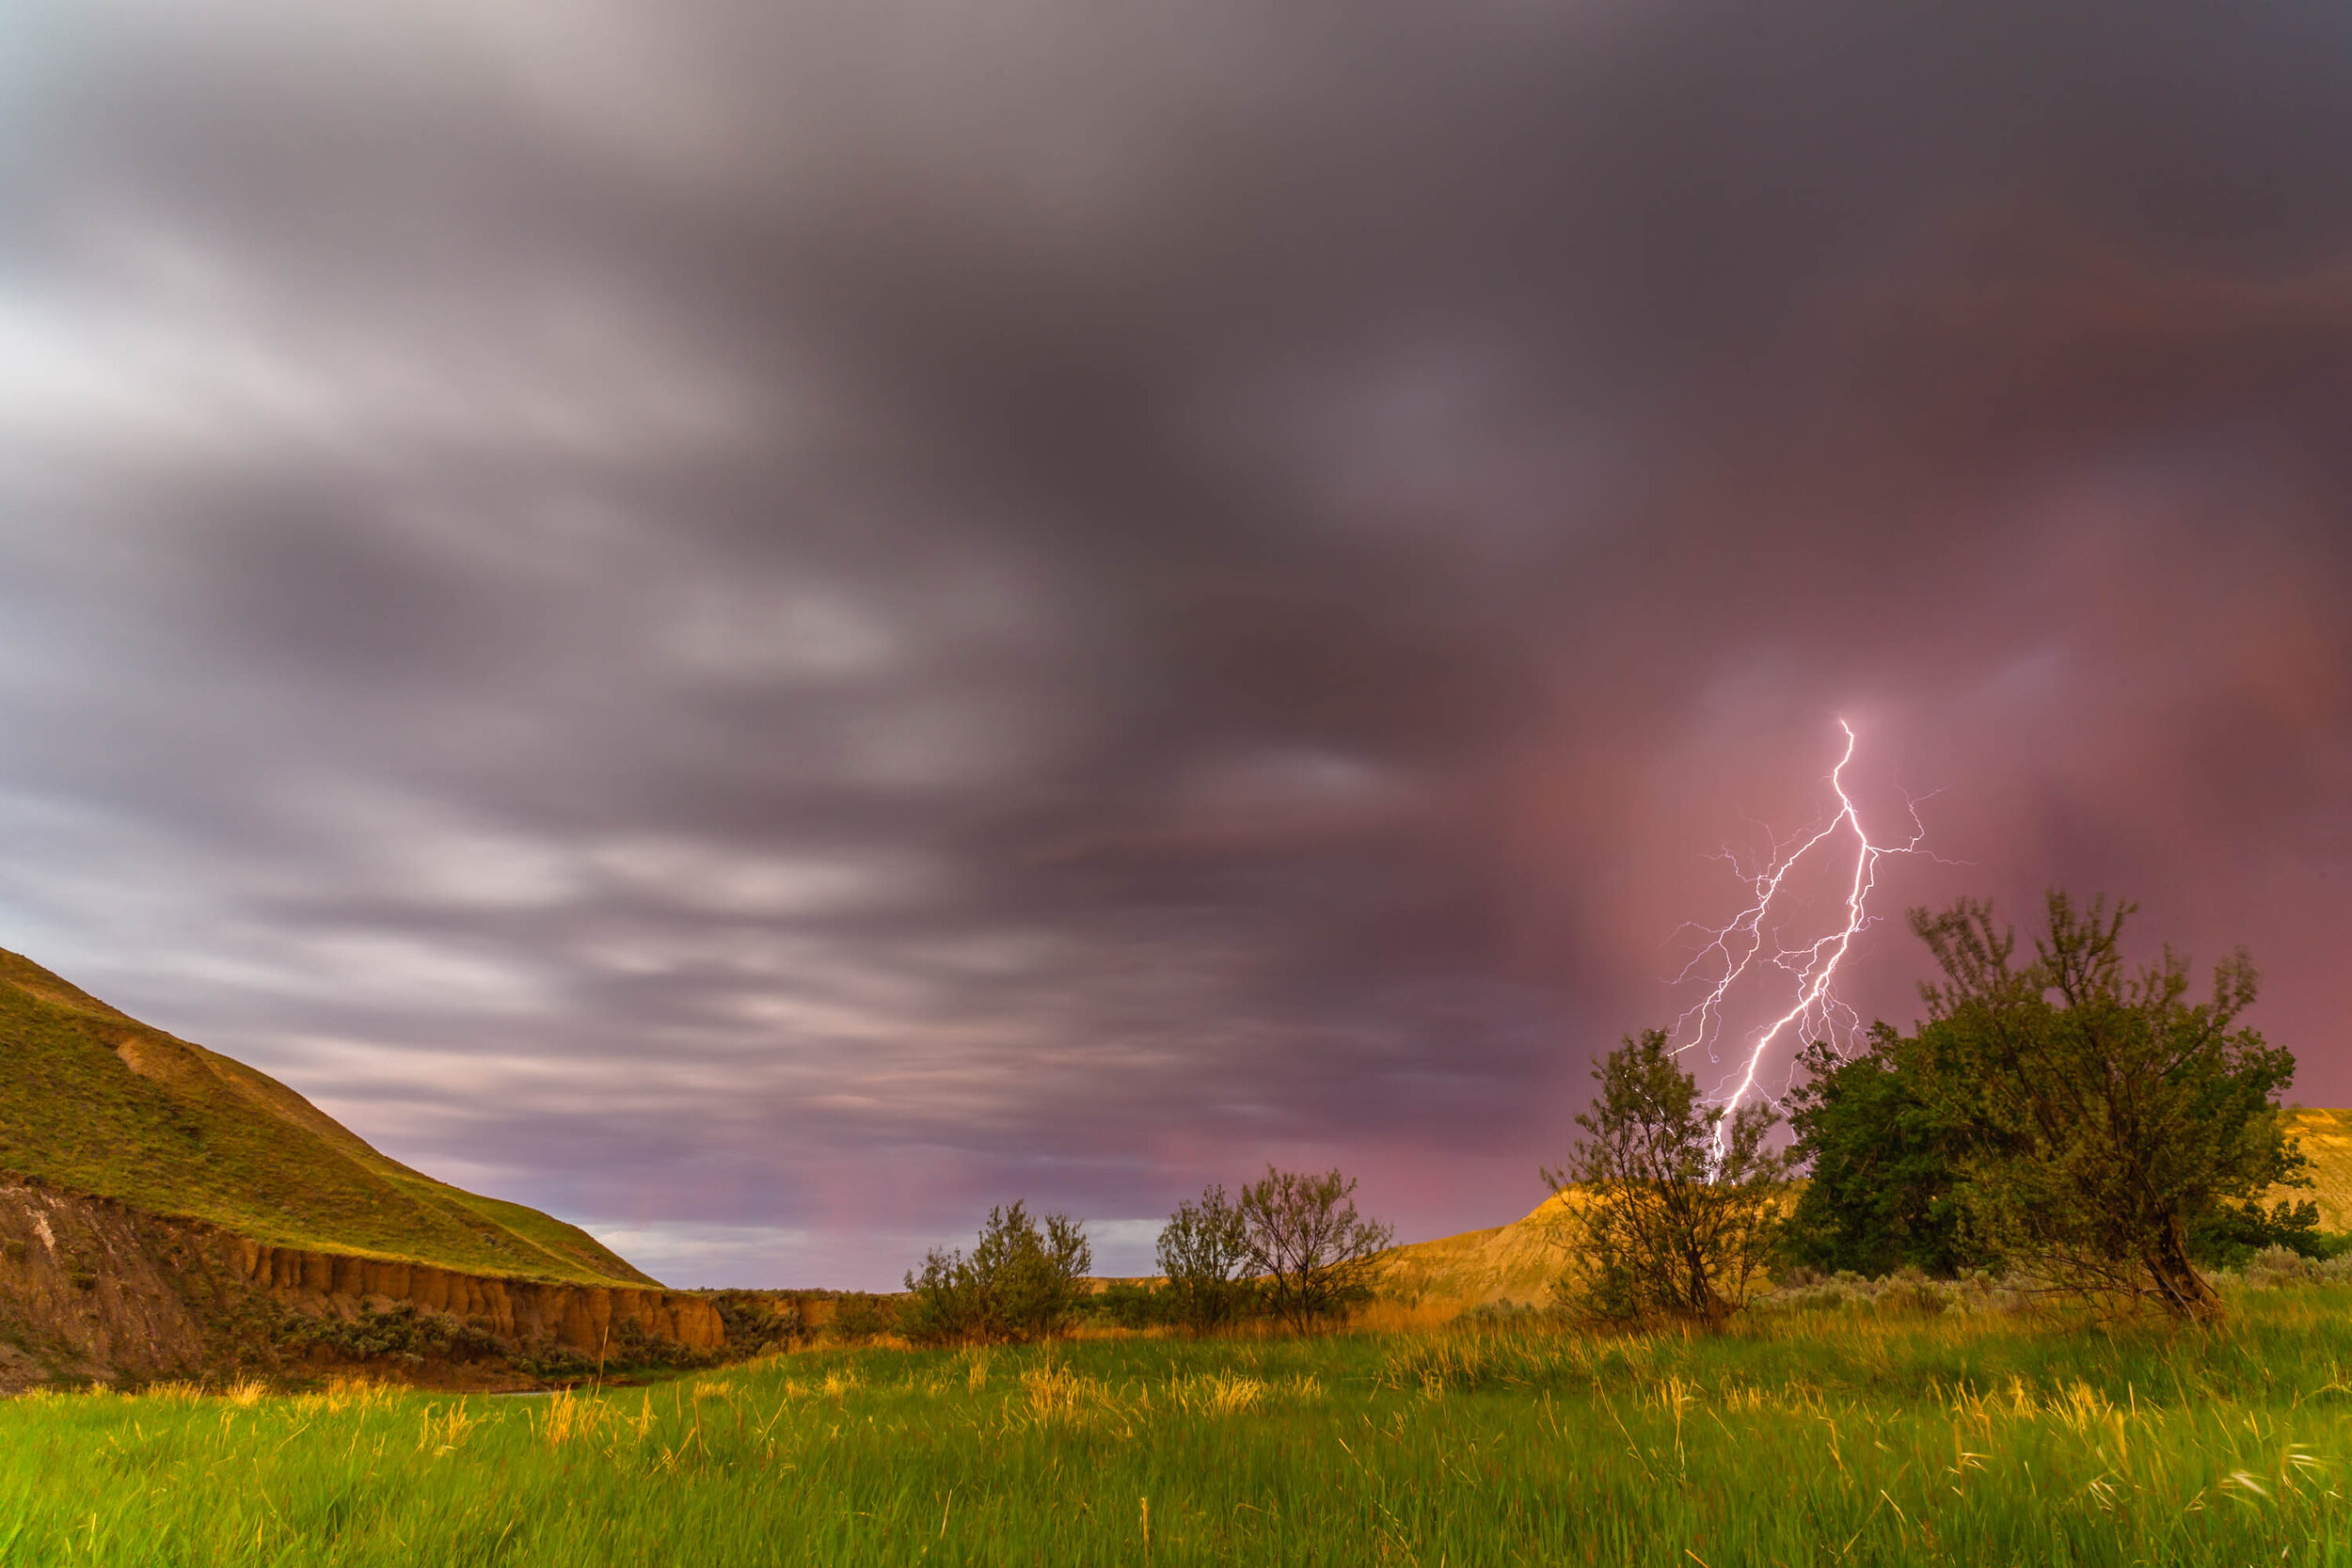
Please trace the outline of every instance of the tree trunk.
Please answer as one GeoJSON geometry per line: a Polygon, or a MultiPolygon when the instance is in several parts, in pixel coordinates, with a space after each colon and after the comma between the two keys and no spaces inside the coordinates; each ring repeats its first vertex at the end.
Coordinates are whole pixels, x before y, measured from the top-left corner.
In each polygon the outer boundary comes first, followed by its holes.
{"type": "Polygon", "coordinates": [[[2145,1260],[2159,1297],[2168,1310],[2176,1315],[2196,1321],[2210,1321],[2222,1315],[2220,1297],[2197,1271],[2187,1255],[2185,1240],[2178,1215],[2169,1216],[2145,1260]]]}

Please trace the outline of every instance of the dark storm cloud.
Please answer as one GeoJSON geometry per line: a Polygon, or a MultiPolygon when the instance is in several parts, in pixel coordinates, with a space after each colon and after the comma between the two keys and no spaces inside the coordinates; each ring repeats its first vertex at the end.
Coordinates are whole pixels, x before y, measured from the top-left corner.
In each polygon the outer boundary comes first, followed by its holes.
{"type": "MultiPolygon", "coordinates": [[[[1186,7],[1178,11],[586,6],[262,8],[64,8],[20,18],[0,270],[0,941],[287,1078],[404,1158],[595,1222],[672,1278],[871,1283],[1017,1193],[1120,1223],[1267,1160],[1343,1160],[1410,1234],[1497,1221],[1532,1200],[1597,1047],[1671,1010],[1677,924],[1733,906],[1716,847],[1818,814],[1839,713],[1866,734],[1855,777],[1880,821],[1918,790],[1947,865],[1898,863],[1894,902],[2068,883],[2142,895],[2151,927],[2204,951],[2252,942],[2315,1101],[2351,1094],[2331,908],[2352,858],[2344,407],[2352,407],[2352,29],[2332,7],[1186,7]]],[[[1915,960],[1890,928],[1867,937],[1855,1000],[1902,1017],[1915,960]]],[[[1150,1226],[1112,1225],[1105,1264],[1140,1266],[1150,1226]]]]}

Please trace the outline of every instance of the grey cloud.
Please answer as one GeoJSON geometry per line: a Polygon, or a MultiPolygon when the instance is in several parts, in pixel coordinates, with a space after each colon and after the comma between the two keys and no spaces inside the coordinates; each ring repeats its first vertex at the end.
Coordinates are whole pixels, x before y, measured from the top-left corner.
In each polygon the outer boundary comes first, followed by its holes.
{"type": "MultiPolygon", "coordinates": [[[[27,13],[50,58],[0,201],[0,937],[153,1019],[276,1070],[402,1157],[595,1222],[682,1278],[871,1283],[1017,1195],[1120,1221],[1105,1266],[1141,1266],[1138,1217],[1269,1158],[1344,1160],[1414,1234],[1508,1218],[1560,1145],[1592,1051],[1675,1009],[1676,929],[1737,892],[1708,850],[1818,811],[1836,713],[1862,721],[1872,810],[1938,786],[1927,821],[1959,866],[1906,866],[1894,900],[2077,881],[2144,894],[2164,934],[2273,954],[2272,1027],[2306,1045],[2306,1095],[2352,1092],[2325,1032],[2345,999],[2312,944],[2345,863],[2352,701],[2343,620],[2352,161],[2343,14],[2324,6],[1185,8],[647,7],[96,7],[27,13]]],[[[1856,1002],[1901,1017],[1915,959],[1889,929],[1867,938],[1856,1002]]]]}

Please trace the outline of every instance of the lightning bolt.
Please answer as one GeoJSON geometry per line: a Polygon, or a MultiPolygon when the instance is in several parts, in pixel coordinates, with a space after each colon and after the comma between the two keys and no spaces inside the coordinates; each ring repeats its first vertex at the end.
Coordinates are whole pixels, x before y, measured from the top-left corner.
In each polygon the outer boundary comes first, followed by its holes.
{"type": "Polygon", "coordinates": [[[1842,778],[1859,745],[1856,732],[1840,719],[1846,747],[1828,779],[1838,809],[1824,826],[1786,845],[1776,840],[1764,865],[1744,877],[1752,900],[1727,924],[1715,929],[1694,927],[1708,938],[1675,980],[1677,986],[1714,975],[1703,999],[1678,1018],[1674,1033],[1677,1053],[1705,1046],[1712,1061],[1724,1026],[1726,1001],[1735,987],[1762,962],[1789,975],[1794,996],[1788,1008],[1746,1038],[1743,1060],[1716,1095],[1725,1114],[1715,1133],[1719,1155],[1733,1114],[1754,1092],[1760,1067],[1772,1047],[1792,1031],[1803,1029],[1842,1050],[1860,1026],[1859,1018],[1835,996],[1833,985],[1858,935],[1873,922],[1867,909],[1882,857],[1920,853],[1925,834],[1914,800],[1906,802],[1914,832],[1906,842],[1880,844],[1871,839],[1842,778]],[[1780,945],[1777,908],[1792,872],[1818,850],[1821,859],[1851,852],[1842,923],[1808,943],[1791,948],[1780,945]]]}

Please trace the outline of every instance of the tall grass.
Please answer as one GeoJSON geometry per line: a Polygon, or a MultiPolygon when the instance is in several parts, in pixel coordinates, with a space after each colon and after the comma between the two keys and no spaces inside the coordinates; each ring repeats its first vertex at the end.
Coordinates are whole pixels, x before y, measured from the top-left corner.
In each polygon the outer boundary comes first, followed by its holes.
{"type": "Polygon", "coordinates": [[[2244,1295],[2227,1330],[2097,1326],[1897,1306],[1772,1315],[1725,1336],[1581,1336],[1527,1329],[1364,1332],[1318,1340],[1092,1338],[1025,1350],[804,1353],[653,1387],[516,1400],[421,1395],[352,1386],[312,1394],[42,1395],[0,1405],[0,1562],[221,1563],[1501,1563],[1765,1564],[2352,1562],[2352,1288],[2307,1284],[2244,1295]]]}

